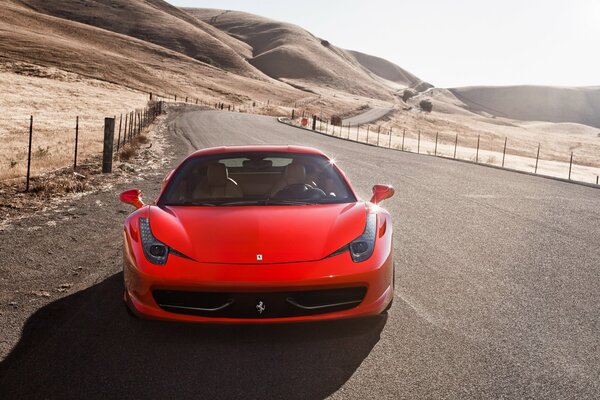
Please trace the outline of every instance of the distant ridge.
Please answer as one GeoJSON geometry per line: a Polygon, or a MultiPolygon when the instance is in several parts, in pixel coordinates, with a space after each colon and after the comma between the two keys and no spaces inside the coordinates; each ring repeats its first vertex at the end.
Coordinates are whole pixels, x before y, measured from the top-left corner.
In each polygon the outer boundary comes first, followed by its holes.
{"type": "Polygon", "coordinates": [[[243,12],[212,9],[199,9],[185,8],[187,12],[240,40],[248,44],[252,50],[252,57],[249,62],[268,76],[284,81],[288,81],[304,86],[324,87],[384,100],[392,100],[392,91],[389,86],[377,79],[359,63],[354,55],[333,45],[326,40],[318,38],[299,26],[274,20],[243,12]]]}
{"type": "Polygon", "coordinates": [[[526,121],[573,122],[600,128],[600,87],[561,87],[520,85],[495,87],[491,86],[478,86],[455,88],[449,89],[457,98],[467,105],[469,109],[475,112],[482,111],[495,115],[508,118],[526,121]]]}
{"type": "Polygon", "coordinates": [[[433,85],[423,81],[413,74],[393,63],[382,58],[351,50],[347,51],[354,56],[358,63],[366,69],[379,77],[396,84],[400,87],[407,87],[412,88],[418,91],[423,91],[429,88],[433,87],[433,85]]]}
{"type": "Polygon", "coordinates": [[[150,42],[220,68],[240,75],[265,79],[264,75],[250,65],[245,59],[251,56],[251,50],[248,45],[193,17],[180,9],[160,0],[88,0],[84,2],[77,0],[20,0],[18,1],[34,10],[53,16],[83,23],[150,42]]]}

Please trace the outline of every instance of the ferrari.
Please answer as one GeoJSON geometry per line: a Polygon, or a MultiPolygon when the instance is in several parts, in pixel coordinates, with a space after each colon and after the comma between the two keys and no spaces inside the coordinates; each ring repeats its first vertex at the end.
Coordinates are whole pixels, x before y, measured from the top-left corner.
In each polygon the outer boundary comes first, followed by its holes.
{"type": "Polygon", "coordinates": [[[120,200],[137,208],[125,219],[123,233],[124,300],[131,313],[142,318],[196,322],[251,323],[309,321],[367,316],[386,312],[392,304],[394,293],[393,233],[391,215],[378,204],[395,193],[390,185],[374,185],[371,201],[360,200],[335,160],[316,149],[297,146],[232,146],[202,149],[191,154],[166,176],[157,199],[153,204],[145,205],[139,189],[133,189],[120,194],[120,200]]]}

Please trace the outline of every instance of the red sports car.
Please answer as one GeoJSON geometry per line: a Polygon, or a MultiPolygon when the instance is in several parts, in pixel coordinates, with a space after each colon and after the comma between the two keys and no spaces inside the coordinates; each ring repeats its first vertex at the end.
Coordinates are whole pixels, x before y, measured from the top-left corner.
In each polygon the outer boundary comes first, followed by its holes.
{"type": "Polygon", "coordinates": [[[332,159],[312,148],[289,146],[235,146],[204,149],[193,153],[165,178],[160,195],[154,205],[144,205],[138,189],[121,193],[121,200],[138,208],[124,222],[124,299],[133,314],[146,318],[204,322],[280,322],[334,319],[379,314],[388,309],[393,299],[394,277],[392,222],[389,213],[377,204],[395,193],[391,186],[375,185],[370,203],[359,199],[345,176],[332,159]]]}

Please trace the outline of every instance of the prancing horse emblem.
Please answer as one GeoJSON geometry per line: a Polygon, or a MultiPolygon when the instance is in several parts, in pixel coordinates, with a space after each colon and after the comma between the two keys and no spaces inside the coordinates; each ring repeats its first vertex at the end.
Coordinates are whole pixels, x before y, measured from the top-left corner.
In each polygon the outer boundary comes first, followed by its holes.
{"type": "Polygon", "coordinates": [[[256,256],[256,260],[258,261],[262,261],[263,259],[263,255],[261,254],[257,254],[256,256]]]}
{"type": "Polygon", "coordinates": [[[259,314],[261,314],[265,311],[266,307],[263,302],[264,301],[259,301],[259,302],[256,306],[256,308],[259,314]]]}

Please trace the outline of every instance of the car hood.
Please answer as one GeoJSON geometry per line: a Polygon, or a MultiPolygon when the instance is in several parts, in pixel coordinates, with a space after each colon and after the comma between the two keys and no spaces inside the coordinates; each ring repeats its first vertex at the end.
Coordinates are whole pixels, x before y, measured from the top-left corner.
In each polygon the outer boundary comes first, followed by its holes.
{"type": "Polygon", "coordinates": [[[364,231],[367,209],[364,202],[357,203],[293,206],[222,206],[218,207],[194,206],[182,206],[150,207],[150,223],[152,232],[156,238],[170,247],[199,262],[249,264],[301,262],[320,260],[357,238],[364,231]]]}

